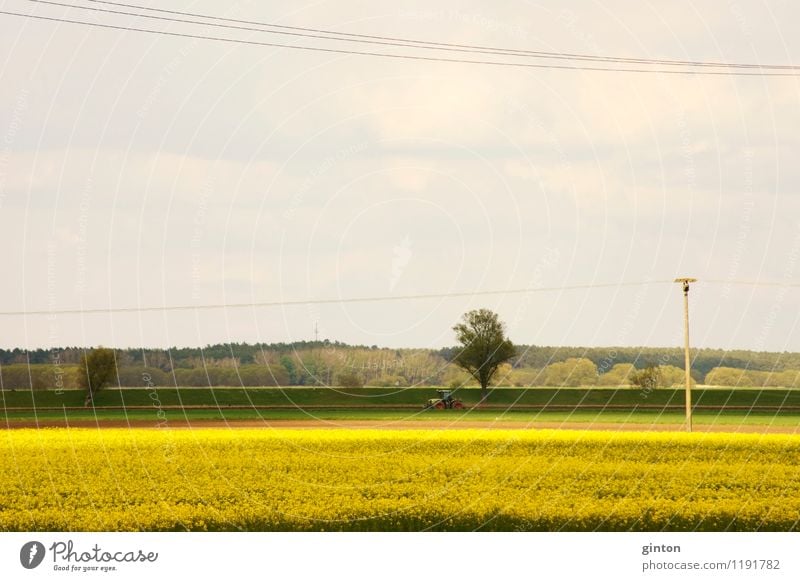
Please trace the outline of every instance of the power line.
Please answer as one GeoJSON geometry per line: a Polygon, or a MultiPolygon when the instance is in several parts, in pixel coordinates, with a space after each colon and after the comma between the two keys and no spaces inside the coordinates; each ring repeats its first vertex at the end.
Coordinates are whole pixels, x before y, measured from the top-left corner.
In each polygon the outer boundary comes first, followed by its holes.
{"type": "Polygon", "coordinates": [[[77,5],[49,0],[27,0],[33,3],[73,8],[83,10],[205,26],[339,41],[447,51],[498,55],[597,62],[724,68],[741,68],[765,70],[800,70],[800,66],[765,64],[675,60],[665,59],[634,58],[545,51],[537,51],[486,46],[427,41],[415,39],[341,32],[330,30],[286,25],[221,17],[205,14],[155,8],[138,5],[100,0],[85,0],[88,2],[160,13],[257,26],[262,28],[254,28],[250,26],[236,26],[193,20],[188,20],[77,5]],[[282,29],[280,30],[264,30],[262,27],[282,29]]]}
{"type": "MultiPolygon", "coordinates": [[[[346,33],[342,36],[334,32],[326,32],[321,34],[300,32],[291,32],[283,30],[267,30],[250,26],[241,26],[191,20],[99,8],[94,8],[48,0],[26,0],[33,3],[51,5],[90,11],[163,21],[253,32],[309,38],[376,45],[476,54],[486,54],[535,58],[569,58],[565,57],[526,54],[506,49],[491,50],[449,47],[445,46],[427,46],[416,41],[370,40],[359,38],[351,38],[346,33]]],[[[160,12],[174,13],[218,20],[229,20],[224,18],[148,8],[122,4],[122,6],[130,6],[146,10],[152,10],[160,12]]],[[[263,27],[272,27],[276,25],[253,23],[263,27]]],[[[568,59],[572,60],[590,60],[588,59],[568,59]]],[[[603,61],[604,59],[590,59],[603,61]]]]}
{"type": "Polygon", "coordinates": [[[206,40],[253,46],[262,46],[338,54],[369,56],[419,61],[442,62],[462,64],[472,64],[524,68],[570,70],[601,72],[616,72],[685,75],[739,76],[766,77],[797,77],[800,72],[746,72],[737,70],[729,71],[647,69],[627,68],[597,67],[514,62],[448,58],[372,51],[356,51],[352,50],[247,40],[196,34],[169,32],[128,26],[105,24],[93,22],[7,11],[0,11],[0,14],[38,20],[81,25],[85,26],[130,32],[140,32],[165,36],[206,40]]]}
{"type": "MultiPolygon", "coordinates": [[[[482,296],[525,294],[541,292],[550,292],[627,287],[661,284],[673,284],[672,279],[608,283],[592,283],[550,287],[532,287],[512,289],[435,293],[408,295],[335,298],[285,300],[242,303],[217,303],[213,304],[149,306],[143,307],[46,309],[19,311],[0,311],[0,317],[59,315],[72,315],[180,311],[216,310],[223,309],[259,308],[329,304],[344,304],[454,298],[468,298],[482,296]]],[[[697,284],[719,284],[795,288],[800,288],[800,282],[763,281],[751,280],[701,279],[697,284]]]]}
{"type": "Polygon", "coordinates": [[[436,293],[409,295],[337,298],[312,299],[242,303],[160,306],[138,307],[77,309],[79,308],[63,309],[18,311],[0,311],[0,316],[30,316],[53,315],[96,314],[147,312],[186,311],[251,308],[258,308],[328,304],[339,304],[398,301],[499,295],[526,294],[540,292],[568,291],[601,288],[612,288],[671,283],[671,280],[654,280],[650,281],[583,284],[554,287],[535,287],[499,290],[436,293]]]}
{"type": "Polygon", "coordinates": [[[587,60],[596,61],[661,64],[691,66],[724,67],[735,67],[765,69],[800,69],[798,65],[782,65],[747,63],[739,63],[704,61],[692,61],[668,59],[655,59],[620,57],[605,55],[593,55],[582,53],[574,53],[517,49],[479,45],[449,43],[397,37],[352,33],[330,30],[286,25],[221,17],[205,14],[154,8],[133,4],[129,4],[104,0],[85,0],[93,3],[125,7],[156,12],[204,18],[222,21],[276,28],[351,37],[356,38],[411,43],[419,45],[473,49],[480,51],[498,51],[503,54],[511,54],[575,60],[587,60]]]}
{"type": "Polygon", "coordinates": [[[765,281],[753,280],[734,280],[712,279],[704,279],[700,282],[706,283],[715,284],[740,285],[749,286],[778,287],[782,287],[789,288],[800,287],[800,282],[765,281]]]}

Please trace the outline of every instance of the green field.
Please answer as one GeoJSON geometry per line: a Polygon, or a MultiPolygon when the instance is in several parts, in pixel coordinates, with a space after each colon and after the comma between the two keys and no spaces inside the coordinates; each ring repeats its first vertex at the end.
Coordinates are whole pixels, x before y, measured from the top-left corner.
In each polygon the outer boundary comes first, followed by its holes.
{"type": "MultiPolygon", "coordinates": [[[[83,408],[83,392],[21,391],[0,392],[4,406],[0,419],[8,425],[41,421],[67,424],[72,421],[123,421],[179,424],[198,420],[235,421],[240,420],[295,421],[312,419],[326,421],[369,420],[390,422],[415,421],[446,421],[456,425],[462,421],[558,422],[640,424],[679,424],[683,422],[683,389],[662,389],[646,395],[632,389],[560,389],[542,388],[520,389],[494,389],[485,407],[474,407],[479,401],[479,390],[465,388],[456,394],[468,405],[466,410],[422,410],[422,404],[437,393],[434,388],[408,388],[399,390],[383,388],[272,388],[228,389],[168,388],[164,389],[110,389],[98,393],[95,408],[83,408]]],[[[694,421],[698,424],[800,426],[800,390],[738,390],[714,388],[694,390],[694,421]]]]}
{"type": "MultiPolygon", "coordinates": [[[[350,408],[396,406],[411,408],[421,407],[428,398],[436,397],[436,388],[376,388],[290,387],[286,388],[175,388],[140,389],[109,389],[99,392],[94,400],[97,407],[116,407],[151,406],[156,403],[164,407],[179,406],[229,407],[278,406],[311,408],[321,406],[333,406],[350,408]]],[[[498,388],[491,391],[487,403],[493,407],[510,408],[526,406],[549,408],[588,406],[623,408],[627,410],[660,409],[670,405],[680,409],[684,401],[684,391],[680,389],[659,389],[648,393],[628,388],[536,388],[498,388]]],[[[767,407],[780,408],[795,408],[800,414],[800,389],[733,389],[709,388],[693,390],[693,405],[733,408],[767,407]]],[[[84,393],[78,390],[56,391],[0,391],[0,404],[5,408],[46,408],[83,407],[84,393]]],[[[454,394],[468,406],[474,406],[480,401],[479,389],[468,388],[459,390],[454,394]]]]}
{"type": "MultiPolygon", "coordinates": [[[[186,422],[211,420],[222,421],[262,420],[266,422],[285,421],[318,420],[333,422],[365,420],[387,422],[398,422],[412,421],[451,422],[453,427],[458,427],[459,422],[483,421],[489,423],[497,421],[527,423],[541,422],[556,423],[593,423],[653,425],[660,424],[681,424],[684,420],[683,414],[671,412],[640,411],[636,412],[592,411],[561,412],[512,410],[508,411],[484,410],[448,411],[424,410],[416,411],[368,409],[335,410],[235,409],[209,409],[165,410],[163,416],[157,417],[154,410],[70,410],[27,411],[8,411],[1,419],[12,426],[14,422],[62,422],[95,420],[100,421],[113,421],[150,422],[155,426],[165,420],[166,425],[186,422]]],[[[747,425],[800,426],[800,415],[730,412],[714,412],[700,411],[693,414],[695,425],[747,425]]]]}

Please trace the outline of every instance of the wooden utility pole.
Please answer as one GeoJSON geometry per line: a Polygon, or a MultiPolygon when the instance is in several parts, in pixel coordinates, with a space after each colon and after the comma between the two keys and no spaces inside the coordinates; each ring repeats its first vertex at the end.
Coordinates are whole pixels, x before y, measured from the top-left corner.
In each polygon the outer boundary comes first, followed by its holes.
{"type": "Polygon", "coordinates": [[[690,283],[697,282],[696,278],[676,278],[674,282],[682,284],[684,299],[684,338],[685,360],[685,398],[686,432],[692,432],[692,411],[691,388],[691,370],[689,332],[689,307],[688,296],[690,287],[690,283]]]}

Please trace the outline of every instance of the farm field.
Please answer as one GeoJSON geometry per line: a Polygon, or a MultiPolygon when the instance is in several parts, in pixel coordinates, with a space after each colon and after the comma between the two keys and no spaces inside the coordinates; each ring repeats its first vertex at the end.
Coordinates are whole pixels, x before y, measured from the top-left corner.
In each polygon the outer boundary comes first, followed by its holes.
{"type": "Polygon", "coordinates": [[[52,430],[7,430],[0,442],[0,531],[53,530],[499,530],[509,531],[678,530],[796,530],[800,519],[800,439],[777,435],[650,433],[497,430],[409,431],[353,430],[52,430]]]}
{"type": "MultiPolygon", "coordinates": [[[[663,389],[647,394],[632,389],[568,388],[503,388],[493,390],[487,404],[478,407],[478,390],[462,389],[456,395],[465,401],[466,410],[423,410],[422,403],[437,393],[434,388],[389,389],[385,388],[234,388],[216,389],[194,388],[162,388],[156,389],[110,389],[99,392],[94,408],[83,408],[83,393],[79,391],[2,391],[0,424],[10,428],[75,426],[202,427],[218,423],[253,427],[307,422],[345,428],[349,422],[373,422],[375,427],[396,427],[419,423],[451,428],[484,425],[488,427],[592,427],[612,424],[630,429],[679,429],[683,421],[683,389],[663,389]]],[[[755,390],[725,390],[717,388],[694,390],[694,422],[699,427],[737,431],[737,427],[762,426],[767,430],[786,432],[800,431],[800,390],[775,389],[755,390]]]]}
{"type": "MultiPolygon", "coordinates": [[[[247,407],[259,406],[304,407],[375,407],[397,406],[405,408],[420,408],[427,399],[436,396],[436,388],[339,388],[335,387],[243,388],[189,388],[161,387],[149,389],[139,388],[105,389],[96,394],[95,405],[99,407],[151,407],[156,400],[160,406],[247,407]]],[[[663,388],[648,393],[628,388],[494,388],[488,399],[488,405],[505,409],[521,406],[551,407],[568,406],[623,407],[627,409],[649,409],[673,406],[680,410],[683,406],[684,390],[663,388]]],[[[795,408],[800,414],[800,389],[773,388],[756,390],[751,389],[698,388],[693,390],[693,403],[698,406],[795,408]]],[[[54,391],[0,390],[0,405],[5,409],[25,408],[30,409],[83,407],[84,392],[77,390],[54,391]]],[[[464,388],[453,393],[468,406],[476,405],[481,397],[478,389],[464,388]]]]}

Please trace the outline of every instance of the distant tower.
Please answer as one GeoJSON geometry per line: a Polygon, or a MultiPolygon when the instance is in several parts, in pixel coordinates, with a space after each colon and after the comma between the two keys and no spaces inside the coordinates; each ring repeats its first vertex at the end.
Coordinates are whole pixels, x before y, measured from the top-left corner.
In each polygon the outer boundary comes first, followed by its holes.
{"type": "Polygon", "coordinates": [[[318,342],[318,325],[316,321],[315,323],[314,332],[315,338],[315,342],[318,342]]]}

